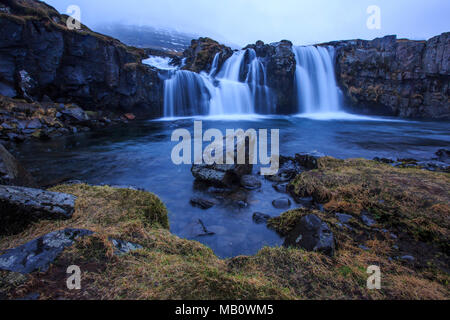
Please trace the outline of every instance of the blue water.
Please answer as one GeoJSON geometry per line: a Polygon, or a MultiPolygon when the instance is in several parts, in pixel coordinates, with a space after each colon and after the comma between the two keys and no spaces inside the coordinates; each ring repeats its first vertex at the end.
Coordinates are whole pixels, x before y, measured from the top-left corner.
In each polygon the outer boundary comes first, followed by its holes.
{"type": "MultiPolygon", "coordinates": [[[[172,232],[180,237],[197,240],[212,248],[219,257],[255,254],[261,247],[282,245],[283,241],[276,233],[252,221],[253,212],[261,212],[278,217],[284,210],[277,210],[272,205],[272,200],[285,196],[275,192],[270,182],[261,178],[263,189],[241,194],[250,207],[242,209],[230,200],[206,211],[192,207],[189,200],[194,196],[205,196],[204,191],[196,189],[189,165],[175,166],[171,160],[171,152],[176,143],[171,143],[171,135],[174,129],[185,128],[193,132],[193,119],[165,119],[155,121],[137,122],[125,127],[113,128],[50,141],[23,145],[17,150],[22,161],[43,183],[50,183],[61,178],[82,180],[94,184],[131,185],[146,189],[158,195],[168,207],[172,232]],[[189,226],[198,220],[202,220],[209,230],[217,234],[209,237],[196,237],[189,226]]],[[[438,149],[450,147],[450,127],[448,122],[402,121],[397,119],[361,117],[342,114],[328,114],[327,116],[277,117],[256,116],[219,118],[202,118],[204,130],[215,127],[223,132],[227,129],[280,129],[280,151],[282,155],[294,155],[298,153],[318,152],[339,158],[362,157],[370,159],[376,157],[430,159],[438,149]]]]}

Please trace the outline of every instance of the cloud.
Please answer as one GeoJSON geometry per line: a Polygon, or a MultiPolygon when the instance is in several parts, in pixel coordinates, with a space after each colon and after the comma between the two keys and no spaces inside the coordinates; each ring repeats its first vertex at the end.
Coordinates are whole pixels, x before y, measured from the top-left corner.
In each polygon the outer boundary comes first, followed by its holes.
{"type": "Polygon", "coordinates": [[[450,1],[446,0],[321,0],[126,0],[50,0],[45,1],[63,13],[69,5],[78,5],[82,11],[82,22],[92,27],[102,24],[119,22],[130,24],[158,26],[212,37],[219,36],[241,46],[260,40],[271,42],[288,39],[297,44],[309,44],[328,41],[359,38],[368,39],[389,34],[396,34],[400,37],[415,39],[427,39],[433,36],[450,30],[450,20],[448,16],[450,9],[450,1]],[[366,11],[369,5],[378,5],[381,10],[381,30],[369,30],[365,24],[369,16],[366,11]]]}

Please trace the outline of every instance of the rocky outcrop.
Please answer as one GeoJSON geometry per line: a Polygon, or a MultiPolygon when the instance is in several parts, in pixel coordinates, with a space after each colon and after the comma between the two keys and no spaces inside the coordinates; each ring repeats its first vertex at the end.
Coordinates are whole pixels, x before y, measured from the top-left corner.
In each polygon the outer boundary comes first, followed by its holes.
{"type": "Polygon", "coordinates": [[[266,70],[267,84],[274,95],[274,102],[276,105],[277,114],[290,114],[295,112],[295,108],[293,99],[295,95],[294,84],[296,64],[295,56],[292,50],[292,42],[285,40],[279,42],[270,44],[265,44],[261,41],[257,41],[255,44],[248,45],[245,49],[251,49],[255,50],[256,55],[262,62],[266,70]]]}
{"type": "Polygon", "coordinates": [[[9,186],[0,186],[0,234],[13,234],[22,231],[28,224],[44,219],[51,220],[66,219],[70,219],[74,211],[76,197],[68,194],[45,191],[46,190],[9,186]]]}
{"type": "Polygon", "coordinates": [[[140,63],[145,54],[143,50],[126,46],[117,40],[96,33],[83,26],[81,30],[69,30],[66,26],[66,16],[61,15],[54,9],[41,2],[32,0],[25,2],[11,0],[3,2],[4,9],[0,15],[0,27],[2,31],[0,35],[0,95],[23,98],[30,102],[43,100],[46,96],[56,102],[76,103],[86,110],[117,110],[150,116],[158,116],[162,114],[162,83],[155,69],[140,63]]]}
{"type": "Polygon", "coordinates": [[[321,252],[330,256],[333,256],[335,251],[335,243],[334,236],[328,224],[324,222],[317,216],[313,214],[302,217],[300,222],[288,236],[285,241],[284,245],[288,247],[292,246],[302,248],[309,251],[321,252]]]}
{"type": "Polygon", "coordinates": [[[327,43],[336,48],[336,69],[338,80],[346,96],[356,112],[362,112],[384,114],[405,117],[444,119],[450,118],[449,86],[450,82],[450,33],[445,33],[426,41],[417,41],[398,39],[394,36],[389,36],[371,41],[356,40],[327,43]]]}
{"type": "Polygon", "coordinates": [[[27,187],[35,187],[38,185],[34,179],[24,167],[20,163],[4,146],[0,144],[0,184],[5,185],[13,185],[27,187]]]}
{"type": "Polygon", "coordinates": [[[218,64],[218,69],[220,69],[225,61],[230,57],[233,53],[232,49],[213,40],[209,38],[200,38],[197,40],[192,40],[190,47],[184,51],[183,56],[185,60],[185,65],[183,69],[199,73],[200,72],[204,71],[209,73],[213,64],[214,59],[217,53],[220,53],[218,64]]]}
{"type": "Polygon", "coordinates": [[[45,272],[47,271],[50,265],[64,250],[64,249],[73,245],[76,239],[94,234],[92,231],[79,229],[68,229],[64,230],[56,231],[29,242],[19,247],[8,250],[2,255],[0,255],[0,270],[5,270],[24,274],[28,274],[36,271],[45,272]]]}

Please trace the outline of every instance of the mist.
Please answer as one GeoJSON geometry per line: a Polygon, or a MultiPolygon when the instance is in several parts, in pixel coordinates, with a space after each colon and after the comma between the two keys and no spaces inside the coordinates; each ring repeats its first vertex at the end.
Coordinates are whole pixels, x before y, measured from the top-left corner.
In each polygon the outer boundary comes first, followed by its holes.
{"type": "Polygon", "coordinates": [[[291,40],[294,44],[303,45],[337,40],[356,39],[368,39],[391,34],[395,34],[402,38],[423,40],[450,30],[450,20],[448,16],[450,9],[450,1],[446,0],[342,0],[338,1],[328,0],[232,0],[222,1],[200,0],[132,0],[123,1],[117,0],[47,0],[46,2],[65,14],[69,5],[80,6],[82,22],[92,28],[105,24],[118,23],[134,25],[145,25],[171,29],[201,36],[207,36],[242,46],[260,40],[270,43],[284,39],[291,40]],[[367,8],[373,4],[381,8],[381,29],[368,29],[367,24],[368,17],[367,8]]]}

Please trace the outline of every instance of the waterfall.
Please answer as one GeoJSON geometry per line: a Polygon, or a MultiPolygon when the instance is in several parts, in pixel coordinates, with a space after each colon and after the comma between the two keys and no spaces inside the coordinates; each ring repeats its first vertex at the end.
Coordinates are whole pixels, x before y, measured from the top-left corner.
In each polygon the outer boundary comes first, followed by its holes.
{"type": "Polygon", "coordinates": [[[303,113],[313,113],[336,112],[340,109],[339,89],[336,82],[334,66],[334,48],[329,48],[310,46],[299,46],[294,48],[294,52],[297,62],[295,79],[297,96],[298,110],[303,113]]]}
{"type": "Polygon", "coordinates": [[[164,82],[164,116],[168,117],[185,116],[204,115],[208,114],[209,99],[210,95],[203,76],[193,72],[182,70],[178,70],[172,74],[172,76],[164,82]]]}

